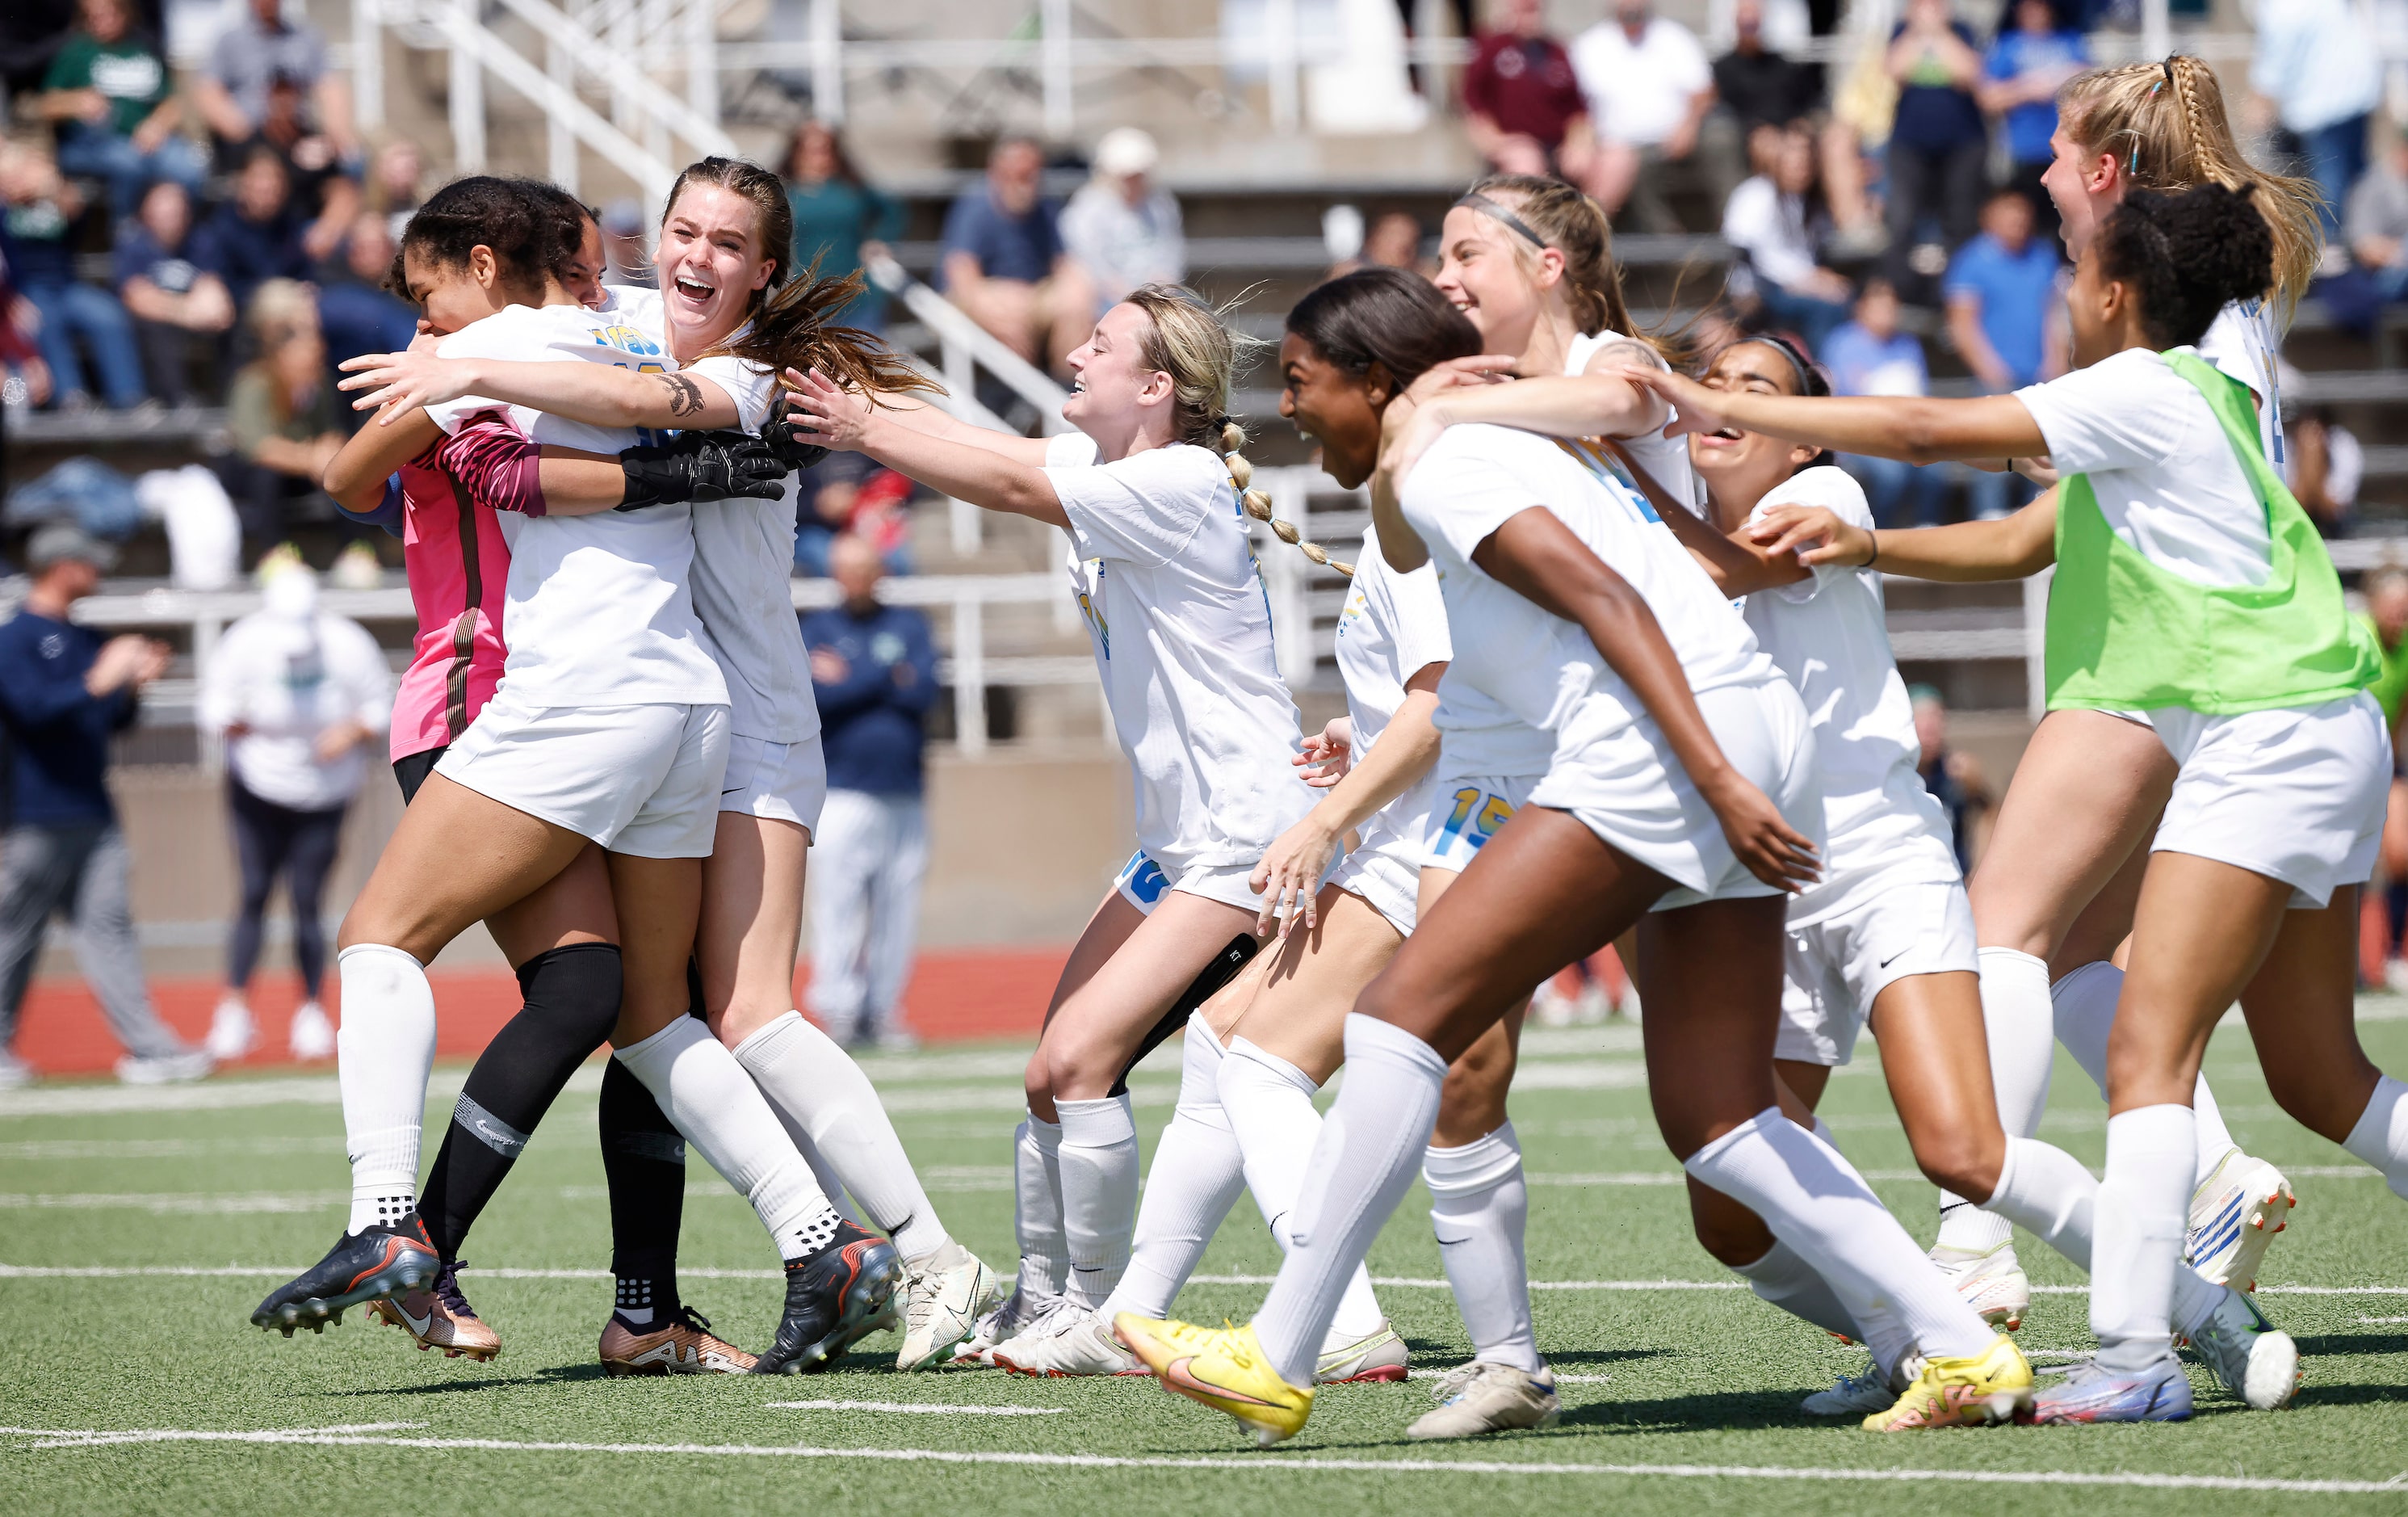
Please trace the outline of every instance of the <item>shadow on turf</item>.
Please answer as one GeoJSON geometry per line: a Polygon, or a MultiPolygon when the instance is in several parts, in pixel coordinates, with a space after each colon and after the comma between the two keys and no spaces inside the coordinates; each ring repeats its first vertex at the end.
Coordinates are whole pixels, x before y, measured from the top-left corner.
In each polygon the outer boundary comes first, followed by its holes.
{"type": "Polygon", "coordinates": [[[2295,1336],[2294,1339],[2301,1357],[2394,1354],[2408,1351],[2408,1334],[2390,1333],[2386,1334],[2345,1334],[2313,1336],[2295,1336]]]}

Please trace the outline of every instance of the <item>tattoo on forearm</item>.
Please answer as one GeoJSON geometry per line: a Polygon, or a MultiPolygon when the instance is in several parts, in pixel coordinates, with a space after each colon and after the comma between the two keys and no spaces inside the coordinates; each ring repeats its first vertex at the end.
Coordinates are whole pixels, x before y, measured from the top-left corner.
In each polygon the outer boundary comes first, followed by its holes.
{"type": "Polygon", "coordinates": [[[683,375],[664,375],[657,376],[669,391],[670,414],[681,418],[700,412],[704,404],[702,394],[696,383],[683,375]]]}

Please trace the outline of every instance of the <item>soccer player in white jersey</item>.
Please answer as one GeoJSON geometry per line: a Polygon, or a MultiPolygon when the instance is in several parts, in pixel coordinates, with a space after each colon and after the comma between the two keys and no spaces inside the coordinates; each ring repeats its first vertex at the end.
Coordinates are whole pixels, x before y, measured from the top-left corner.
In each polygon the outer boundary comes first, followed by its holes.
{"type": "MultiPolygon", "coordinates": [[[[791,1005],[808,847],[826,790],[808,658],[789,596],[795,520],[792,485],[781,499],[710,502],[693,513],[695,607],[726,676],[731,699],[730,758],[705,887],[695,956],[710,1025],[769,1097],[831,1196],[852,1195],[892,1235],[905,1269],[904,1338],[896,1366],[924,1368],[967,1336],[996,1293],[992,1274],[946,1233],[870,1084],[849,1055],[791,1005]]],[[[660,289],[610,288],[610,308],[660,344],[668,372],[385,354],[352,361],[348,387],[370,392],[357,404],[405,408],[474,394],[529,405],[568,419],[653,427],[760,429],[768,419],[785,361],[819,362],[860,387],[891,393],[926,387],[924,378],[877,350],[830,342],[823,331],[855,285],[844,280],[792,281],[791,209],[775,176],[749,164],[712,157],[686,168],[666,202],[656,261],[660,289]]],[[[605,1362],[631,1360],[657,1332],[653,1320],[621,1321],[605,1332],[605,1362]]],[[[830,1359],[873,1323],[862,1316],[840,1323],[815,1355],[830,1359]]],[[[560,483],[562,467],[547,465],[547,484],[560,483]]]]}
{"type": "MultiPolygon", "coordinates": [[[[354,1195],[345,1235],[320,1264],[270,1295],[252,1316],[261,1327],[319,1326],[351,1303],[387,1297],[431,1279],[437,1259],[415,1209],[420,1119],[434,1046],[434,1004],[423,965],[462,931],[545,884],[592,842],[606,850],[624,968],[616,1056],[644,1082],[687,1138],[752,1201],[790,1269],[784,1336],[803,1336],[852,1305],[831,1300],[813,1266],[839,1253],[856,1277],[883,1243],[841,1221],[758,1090],[728,1052],[686,1017],[685,980],[726,753],[727,691],[684,583],[694,550],[688,507],[647,493],[636,436],[466,397],[424,412],[444,431],[496,411],[537,442],[588,456],[602,484],[581,499],[547,496],[548,513],[502,516],[510,546],[503,687],[437,762],[347,917],[339,939],[345,1013],[338,1057],[354,1195]]],[[[559,282],[552,249],[515,267],[494,252],[495,227],[534,216],[533,201],[498,180],[452,184],[416,214],[403,239],[399,268],[449,357],[553,355],[599,365],[658,366],[659,346],[616,316],[586,310],[559,282]]]]}
{"type": "MultiPolygon", "coordinates": [[[[1859,1309],[1885,1297],[1932,1356],[1904,1400],[1921,1414],[1891,1424],[2005,1421],[2030,1399],[2031,1372],[2019,1352],[1961,1302],[1837,1151],[1779,1113],[1771,1067],[1786,894],[1813,878],[1821,810],[1805,708],[1685,550],[1628,508],[1549,439],[1497,426],[1453,428],[1405,479],[1396,511],[1375,505],[1383,554],[1401,571],[1436,560],[1455,656],[1448,670],[1555,742],[1549,773],[1358,1000],[1345,1029],[1348,1076],[1312,1159],[1292,1246],[1264,1308],[1247,1327],[1214,1329],[1121,1315],[1114,1329],[1169,1388],[1235,1416],[1266,1444],[1295,1435],[1310,1413],[1313,1361],[1348,1279],[1413,1177],[1431,1133],[1449,1062],[1543,977],[1644,919],[1651,1093],[1668,1143],[1694,1176],[1746,1203],[1859,1309]]],[[[1469,356],[1480,335],[1428,285],[1366,272],[1325,284],[1289,314],[1288,330],[1312,353],[1428,344],[1469,356]]],[[[1363,450],[1348,471],[1369,473],[1376,439],[1323,439],[1363,450]]],[[[1385,387],[1384,363],[1355,383],[1385,387]]]]}
{"type": "Polygon", "coordinates": [[[959,1352],[968,1361],[1017,1355],[1010,1339],[1069,1332],[1086,1322],[1119,1283],[1131,1253],[1139,1177],[1138,1142],[1123,1076],[1202,971],[1254,943],[1262,896],[1248,878],[1264,851],[1312,802],[1289,763],[1300,742],[1295,707],[1274,664],[1268,600],[1250,542],[1247,492],[1242,432],[1226,415],[1234,342],[1217,316],[1188,290],[1148,285],[1110,310],[1068,362],[1077,377],[1062,414],[1081,431],[1046,441],[996,434],[851,395],[823,376],[794,374],[797,439],[861,452],[953,498],[1063,527],[1072,535],[1071,590],[1086,623],[1116,734],[1134,772],[1138,850],[1096,910],[1068,961],[1025,1079],[1029,1111],[1016,1139],[1016,1220],[1023,1263],[1016,1290],[959,1352]]]}
{"type": "MultiPolygon", "coordinates": [[[[1788,912],[1783,1024],[1774,1052],[1782,1081],[1810,1107],[1819,1103],[1831,1067],[1848,1062],[1859,1028],[1870,1027],[1882,1045],[1881,1067],[1920,1166],[1936,1184],[1976,1197],[2089,1268],[2096,1180],[2057,1148],[2002,1131],[1997,1116],[1979,994],[1973,926],[1944,816],[1921,781],[1910,700],[1890,651],[1877,572],[1761,555],[1747,544],[1748,527],[1783,507],[1815,506],[1865,531],[1872,522],[1860,487],[1819,451],[1728,426],[1687,437],[1695,469],[1709,489],[1712,527],[1667,502],[1663,515],[1727,595],[1740,598],[1759,643],[1799,692],[1813,716],[1828,831],[1825,877],[1794,899],[1788,912]]],[[[1766,1300],[1871,1348],[1872,1366],[1804,1403],[1813,1413],[1868,1415],[1890,1407],[1913,1373],[1913,1346],[1888,1312],[1850,1320],[1826,1283],[1729,1198],[1700,1190],[1692,1198],[1702,1236],[1766,1300]]],[[[2176,1324],[2236,1395],[2261,1410],[2287,1404],[2297,1381],[2297,1348],[2238,1291],[2177,1267],[2176,1324]]],[[[1701,382],[1708,390],[1779,396],[1828,396],[1828,384],[1790,342],[1775,335],[1734,343],[1718,354],[1701,382]]],[[[2004,1308],[1984,1315],[2013,1328],[2004,1308]]]]}
{"type": "MultiPolygon", "coordinates": [[[[1696,430],[1738,426],[1799,443],[1927,460],[2049,454],[2064,473],[2053,519],[2013,518],[1915,542],[1959,548],[1965,568],[2058,566],[2049,600],[2047,684],[2050,705],[2143,710],[2179,772],[2150,849],[2109,1063],[2107,1160],[2095,1207],[2097,1242],[2090,1316],[2100,1351],[2035,1398],[2038,1422],[2177,1420],[2191,1415],[2192,1393],[2174,1356],[2185,1200],[2193,1186],[2195,1076],[2213,1024],[2294,932],[2328,960],[2317,972],[2349,974],[2354,944],[2317,932],[2319,915],[2351,908],[2379,845],[2389,785],[2389,739],[2380,709],[2364,688],[2380,668],[2313,526],[2264,457],[2247,388],[2200,359],[2194,345],[2223,304],[2269,280],[2274,239],[2249,195],[2205,184],[2181,193],[2136,192],[2098,227],[2067,296],[2077,370],[2010,396],[1967,400],[1813,398],[1704,389],[1670,376],[1633,374],[1670,396],[1696,430]]],[[[2348,1004],[2308,999],[2244,1006],[2272,1094],[2298,1120],[2372,1164],[2408,1196],[2408,1089],[2366,1060],[2348,1004]]],[[[1757,529],[1770,553],[1811,544],[1809,561],[1877,566],[1880,539],[1821,510],[1771,513],[1757,529]]]]}

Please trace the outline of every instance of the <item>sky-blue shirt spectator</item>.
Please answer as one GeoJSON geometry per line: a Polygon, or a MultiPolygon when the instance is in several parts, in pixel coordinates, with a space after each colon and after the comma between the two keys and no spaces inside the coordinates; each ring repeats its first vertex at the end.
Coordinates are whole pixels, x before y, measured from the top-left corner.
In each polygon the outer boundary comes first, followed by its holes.
{"type": "Polygon", "coordinates": [[[2008,20],[1984,59],[1986,85],[1980,95],[1985,108],[2001,118],[2010,156],[2016,166],[2044,166],[2054,157],[2050,140],[2058,120],[2055,99],[2058,88],[2090,63],[2086,43],[2078,32],[2060,26],[2053,0],[2012,0],[2008,20]]]}
{"type": "Polygon", "coordinates": [[[965,191],[949,210],[938,282],[946,295],[985,329],[1027,360],[1050,360],[1060,369],[1063,358],[1091,333],[1096,317],[1093,283],[1076,262],[1066,255],[1057,223],[1057,208],[1039,195],[1042,152],[1031,138],[1010,137],[999,142],[991,154],[984,181],[965,191]]]}
{"type": "Polygon", "coordinates": [[[2367,168],[2367,119],[2382,98],[2384,59],[2358,7],[2350,0],[2259,0],[2256,12],[2257,38],[2250,77],[2251,86],[2281,125],[2298,137],[2310,174],[2325,195],[2322,214],[2327,239],[2334,238],[2346,198],[2367,168]]]}
{"type": "Polygon", "coordinates": [[[1988,392],[2002,393],[2036,383],[2063,369],[2052,315],[2061,263],[2052,241],[2034,235],[2032,206],[2019,192],[2009,190],[1995,195],[1982,209],[1983,231],[1963,247],[1952,262],[1943,283],[1951,338],[1964,360],[1988,392]]]}
{"type": "MultiPolygon", "coordinates": [[[[1852,316],[1831,332],[1817,355],[1831,378],[1834,394],[1847,396],[1921,397],[1928,391],[1928,368],[1920,340],[1899,328],[1899,301],[1889,282],[1877,277],[1867,280],[1856,299],[1852,316]]],[[[1875,521],[1882,527],[1940,524],[1948,475],[1942,467],[1918,467],[1892,458],[1845,455],[1840,465],[1864,486],[1875,521]]]]}

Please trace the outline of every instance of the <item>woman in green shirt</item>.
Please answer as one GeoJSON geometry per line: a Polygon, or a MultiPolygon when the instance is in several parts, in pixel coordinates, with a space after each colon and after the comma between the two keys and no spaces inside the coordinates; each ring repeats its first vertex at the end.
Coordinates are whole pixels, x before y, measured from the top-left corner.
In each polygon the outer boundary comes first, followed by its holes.
{"type": "Polygon", "coordinates": [[[328,379],[324,346],[308,290],[295,282],[278,280],[265,282],[253,296],[251,319],[259,342],[259,357],[237,372],[228,392],[227,430],[235,450],[221,461],[220,470],[253,555],[286,538],[293,509],[319,495],[318,482],[345,440],[337,398],[328,379]]]}
{"type": "Polygon", "coordinates": [[[197,195],[207,176],[207,156],[193,140],[178,134],[182,113],[165,62],[155,46],[134,31],[125,0],[80,0],[80,25],[65,38],[47,73],[34,108],[40,117],[56,123],[58,166],[69,176],[103,178],[109,182],[115,213],[130,219],[150,183],[171,179],[197,195]]]}
{"type": "MultiPolygon", "coordinates": [[[[787,196],[794,212],[794,266],[833,277],[862,269],[866,256],[885,253],[884,244],[901,232],[903,212],[898,204],[867,185],[852,163],[835,128],[813,119],[796,127],[786,159],[787,196]]],[[[866,330],[882,331],[885,321],[886,294],[865,277],[865,292],[836,315],[843,323],[866,330]]]]}

